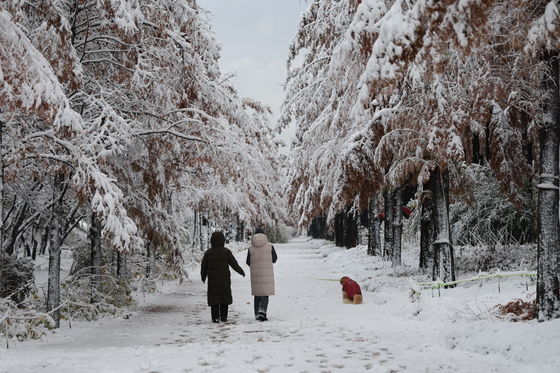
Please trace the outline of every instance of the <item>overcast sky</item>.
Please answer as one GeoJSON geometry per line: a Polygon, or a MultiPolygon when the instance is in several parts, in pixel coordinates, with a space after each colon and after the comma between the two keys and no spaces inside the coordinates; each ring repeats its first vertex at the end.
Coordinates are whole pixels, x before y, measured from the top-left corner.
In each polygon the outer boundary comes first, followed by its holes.
{"type": "Polygon", "coordinates": [[[242,97],[250,97],[268,104],[274,112],[274,118],[278,118],[278,111],[283,98],[282,86],[285,80],[286,72],[286,62],[289,45],[295,34],[301,13],[307,8],[305,0],[198,0],[198,5],[212,13],[210,22],[218,40],[222,47],[221,67],[224,74],[233,73],[237,75],[231,81],[242,97]]]}

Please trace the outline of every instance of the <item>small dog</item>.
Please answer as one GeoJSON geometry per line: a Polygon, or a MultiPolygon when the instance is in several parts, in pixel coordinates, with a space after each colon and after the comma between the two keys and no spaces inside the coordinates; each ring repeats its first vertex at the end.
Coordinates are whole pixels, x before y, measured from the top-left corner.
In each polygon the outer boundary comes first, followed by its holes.
{"type": "Polygon", "coordinates": [[[346,276],[344,276],[340,279],[340,283],[342,286],[342,290],[343,302],[347,304],[362,304],[363,300],[360,286],[353,280],[346,276]]]}

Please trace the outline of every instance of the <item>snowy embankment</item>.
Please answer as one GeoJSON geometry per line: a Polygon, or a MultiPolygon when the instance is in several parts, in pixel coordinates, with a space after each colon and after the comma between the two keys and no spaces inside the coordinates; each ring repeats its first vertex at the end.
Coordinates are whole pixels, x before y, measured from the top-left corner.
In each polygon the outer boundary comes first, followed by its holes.
{"type": "MultiPolygon", "coordinates": [[[[230,309],[230,320],[227,324],[212,325],[205,297],[205,285],[199,281],[196,267],[191,270],[191,281],[183,284],[165,283],[159,292],[138,299],[138,310],[128,319],[107,319],[94,322],[74,322],[71,330],[65,322],[61,329],[44,340],[12,344],[9,350],[0,349],[0,372],[349,372],[560,372],[560,320],[540,324],[535,321],[515,323],[497,319],[491,309],[497,304],[525,297],[534,290],[534,284],[527,292],[524,278],[501,281],[499,294],[496,282],[472,283],[438,293],[424,290],[420,295],[410,297],[410,291],[420,279],[409,275],[407,266],[395,270],[378,258],[367,256],[363,247],[347,250],[336,248],[321,241],[301,240],[276,246],[279,258],[275,268],[277,295],[270,299],[268,322],[260,323],[253,319],[249,279],[232,274],[234,303],[230,309]],[[343,275],[350,276],[360,283],[364,292],[364,305],[342,304],[340,284],[322,279],[337,279],[343,275]]],[[[239,251],[235,255],[244,268],[246,251],[239,251]]]]}

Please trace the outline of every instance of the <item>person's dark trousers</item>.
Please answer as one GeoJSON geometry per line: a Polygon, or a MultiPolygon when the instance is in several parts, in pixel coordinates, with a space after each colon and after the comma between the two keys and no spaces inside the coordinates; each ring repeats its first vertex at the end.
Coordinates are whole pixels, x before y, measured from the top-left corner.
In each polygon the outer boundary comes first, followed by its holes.
{"type": "Polygon", "coordinates": [[[219,305],[212,305],[211,308],[211,313],[212,321],[214,322],[218,322],[220,321],[225,322],[227,321],[228,311],[228,305],[226,304],[221,304],[219,305]]]}
{"type": "Polygon", "coordinates": [[[266,314],[269,301],[269,296],[255,296],[254,299],[254,310],[256,319],[260,321],[266,321],[267,319],[266,314]]]}

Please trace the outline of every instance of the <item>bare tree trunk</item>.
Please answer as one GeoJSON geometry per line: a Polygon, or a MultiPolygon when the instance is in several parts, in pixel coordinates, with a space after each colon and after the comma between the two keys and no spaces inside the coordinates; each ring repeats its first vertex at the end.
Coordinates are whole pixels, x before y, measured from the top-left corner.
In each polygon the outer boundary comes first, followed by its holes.
{"type": "Polygon", "coordinates": [[[47,247],[49,243],[50,237],[50,218],[45,225],[43,230],[43,234],[41,236],[41,242],[39,246],[39,251],[40,255],[45,255],[47,247]]]}
{"type": "Polygon", "coordinates": [[[3,153],[4,155],[3,148],[3,133],[4,123],[0,120],[0,255],[4,255],[4,223],[3,225],[4,217],[4,204],[5,196],[4,175],[4,160],[3,153]]]}
{"type": "Polygon", "coordinates": [[[455,277],[453,251],[450,239],[450,233],[449,214],[448,210],[449,204],[449,197],[448,170],[441,172],[438,166],[431,174],[432,193],[434,204],[434,212],[433,216],[434,224],[434,233],[435,241],[433,242],[434,256],[433,279],[445,282],[454,281],[455,277]]]}
{"type": "Polygon", "coordinates": [[[173,191],[170,189],[169,189],[166,194],[166,210],[167,214],[172,215],[173,213],[173,191]]]}
{"type": "Polygon", "coordinates": [[[32,250],[31,246],[30,246],[32,242],[29,242],[33,240],[32,233],[27,239],[24,237],[23,236],[23,241],[25,256],[27,257],[31,257],[32,255],[32,250]]]}
{"type": "Polygon", "coordinates": [[[20,228],[25,220],[26,213],[28,209],[28,202],[23,202],[21,206],[17,211],[14,221],[13,225],[5,243],[5,251],[8,255],[12,255],[17,256],[16,247],[16,242],[20,232],[20,228]]]}
{"type": "Polygon", "coordinates": [[[150,241],[147,241],[146,246],[147,263],[146,270],[146,277],[148,278],[152,275],[155,268],[155,260],[154,251],[150,241]]]}
{"type": "Polygon", "coordinates": [[[433,204],[431,191],[424,191],[421,200],[420,234],[420,249],[419,268],[424,272],[426,272],[434,266],[433,262],[434,256],[432,244],[434,240],[433,215],[433,204]]]}
{"type": "Polygon", "coordinates": [[[377,193],[376,195],[371,198],[369,204],[369,208],[368,245],[368,255],[381,255],[382,249],[380,231],[379,207],[379,197],[377,193]]]}
{"type": "Polygon", "coordinates": [[[358,243],[358,233],[357,218],[353,212],[348,208],[344,218],[344,245],[347,249],[350,248],[356,247],[358,243]]]}
{"type": "Polygon", "coordinates": [[[37,229],[38,231],[39,226],[35,227],[34,226],[33,232],[33,236],[32,234],[33,239],[33,243],[31,256],[32,260],[36,260],[38,245],[39,247],[39,243],[36,236],[38,234],[37,229]]]}
{"type": "Polygon", "coordinates": [[[237,216],[236,236],[235,240],[238,242],[240,242],[244,241],[244,235],[245,227],[245,223],[242,221],[241,220],[239,216],[237,216]]]}
{"type": "Polygon", "coordinates": [[[51,235],[50,234],[49,257],[47,301],[47,313],[57,309],[51,315],[55,322],[57,329],[60,325],[60,312],[57,308],[60,304],[60,283],[61,245],[64,226],[63,218],[64,214],[63,210],[64,176],[62,173],[57,173],[54,178],[53,185],[53,199],[57,201],[52,208],[52,216],[49,223],[51,235]]]}
{"type": "Polygon", "coordinates": [[[203,251],[204,251],[204,246],[203,229],[203,220],[204,218],[202,212],[199,212],[199,238],[200,250],[203,251]]]}
{"type": "Polygon", "coordinates": [[[343,247],[344,245],[344,215],[341,213],[337,213],[335,216],[335,245],[339,247],[343,247]]]}
{"type": "Polygon", "coordinates": [[[394,194],[393,203],[394,209],[393,238],[393,244],[392,265],[393,267],[402,265],[402,258],[401,254],[402,250],[402,212],[401,208],[402,202],[402,188],[400,187],[395,189],[394,194]]]}
{"type": "Polygon", "coordinates": [[[322,214],[313,218],[308,230],[307,234],[313,238],[318,239],[325,239],[327,236],[326,221],[325,216],[322,214]]]}
{"type": "Polygon", "coordinates": [[[393,206],[394,196],[392,191],[386,191],[384,194],[384,230],[384,244],[383,257],[391,257],[393,253],[393,234],[394,232],[393,227],[394,219],[393,206]]]}
{"type": "Polygon", "coordinates": [[[198,235],[197,231],[198,225],[198,213],[195,209],[194,211],[193,224],[193,231],[192,242],[193,248],[196,248],[198,245],[198,235]]]}
{"type": "Polygon", "coordinates": [[[119,252],[117,252],[117,276],[121,277],[126,277],[127,275],[127,254],[119,252]]]}
{"type": "Polygon", "coordinates": [[[328,239],[328,229],[326,223],[326,216],[323,214],[321,214],[319,218],[320,220],[320,238],[323,239],[328,239]]]}
{"type": "Polygon", "coordinates": [[[92,274],[91,281],[92,292],[91,303],[94,303],[98,301],[96,294],[100,291],[101,277],[100,275],[102,258],[101,239],[101,228],[95,212],[92,212],[91,217],[91,221],[89,233],[90,243],[91,276],[92,274]]]}
{"type": "Polygon", "coordinates": [[[544,321],[560,317],[560,250],[559,233],[560,229],[559,216],[559,148],[560,128],[559,53],[546,55],[547,63],[547,72],[545,76],[544,86],[547,93],[545,108],[546,117],[540,131],[540,146],[541,150],[540,165],[540,175],[538,187],[538,255],[537,297],[538,321],[544,321]]]}

